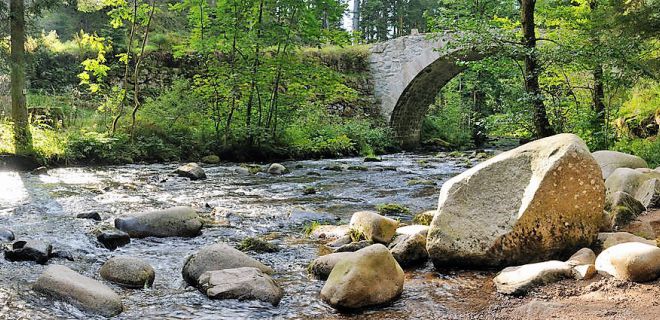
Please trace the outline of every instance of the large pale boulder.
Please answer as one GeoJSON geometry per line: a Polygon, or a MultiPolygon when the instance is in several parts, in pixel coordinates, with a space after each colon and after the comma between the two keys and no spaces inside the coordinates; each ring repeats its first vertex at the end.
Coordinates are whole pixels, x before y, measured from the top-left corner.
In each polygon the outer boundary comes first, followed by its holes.
{"type": "Polygon", "coordinates": [[[202,221],[196,212],[191,207],[174,207],[167,209],[147,212],[119,217],[115,219],[115,226],[116,228],[129,234],[132,238],[157,237],[193,237],[198,235],[202,227],[202,221]]]}
{"type": "Polygon", "coordinates": [[[404,278],[404,272],[393,257],[386,247],[381,244],[376,244],[360,250],[338,262],[332,270],[321,292],[321,298],[332,307],[341,310],[352,310],[389,303],[400,296],[403,290],[404,278]]]}
{"type": "Polygon", "coordinates": [[[633,169],[638,168],[649,168],[645,160],[636,156],[624,153],[613,151],[604,150],[602,151],[597,151],[592,153],[592,155],[601,168],[603,176],[603,179],[607,179],[617,168],[629,168],[633,169]]]}
{"type": "Polygon", "coordinates": [[[269,267],[240,251],[224,243],[217,243],[203,248],[188,258],[182,270],[182,274],[187,283],[194,286],[198,284],[199,278],[204,272],[217,270],[230,269],[245,267],[251,267],[256,268],[265,273],[270,274],[274,273],[273,269],[269,267]]]}
{"type": "Polygon", "coordinates": [[[530,143],[492,158],[447,181],[441,189],[438,211],[431,224],[427,241],[427,249],[436,267],[449,266],[466,266],[481,268],[516,265],[566,256],[580,248],[589,246],[595,239],[602,221],[605,198],[605,192],[600,168],[581,139],[571,134],[561,134],[530,143]]]}
{"type": "Polygon", "coordinates": [[[272,278],[256,268],[248,267],[210,271],[208,271],[202,274],[199,279],[200,290],[206,294],[209,298],[220,299],[257,300],[271,303],[274,306],[278,305],[283,295],[283,291],[275,282],[272,278]]]}
{"type": "Polygon", "coordinates": [[[112,289],[98,281],[82,275],[62,265],[51,265],[42,273],[33,286],[33,290],[72,304],[80,309],[107,317],[111,317],[117,315],[123,311],[121,299],[112,289]]]}
{"type": "Polygon", "coordinates": [[[616,245],[605,250],[596,258],[596,269],[600,272],[608,274],[616,278],[616,279],[637,282],[643,282],[652,281],[660,277],[660,248],[647,244],[636,242],[629,242],[616,245]]]}
{"type": "Polygon", "coordinates": [[[547,261],[545,262],[537,263],[505,268],[493,280],[496,286],[497,291],[504,294],[520,295],[525,293],[534,287],[558,281],[565,278],[572,277],[573,273],[572,266],[565,262],[557,261],[547,261]]]}
{"type": "Polygon", "coordinates": [[[137,289],[147,287],[151,287],[155,278],[155,272],[152,266],[145,261],[139,258],[124,256],[119,256],[108,259],[99,270],[101,277],[120,286],[137,289]]]}
{"type": "Polygon", "coordinates": [[[361,211],[359,212],[355,212],[352,216],[349,225],[350,228],[358,233],[363,235],[366,239],[379,243],[388,244],[392,239],[396,233],[399,224],[396,220],[382,216],[376,212],[368,211],[361,211]]]}

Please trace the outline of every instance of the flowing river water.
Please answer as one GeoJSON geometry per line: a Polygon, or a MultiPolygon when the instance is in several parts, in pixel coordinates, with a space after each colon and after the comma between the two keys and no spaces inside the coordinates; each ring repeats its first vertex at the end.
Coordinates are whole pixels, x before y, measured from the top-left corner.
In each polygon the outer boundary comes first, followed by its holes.
{"type": "MultiPolygon", "coordinates": [[[[122,298],[125,310],[117,319],[307,319],[362,318],[385,319],[446,318],[470,318],[491,304],[494,296],[490,272],[452,271],[437,271],[430,264],[406,271],[406,280],[402,297],[390,305],[349,315],[339,313],[322,302],[318,296],[324,282],[310,278],[306,269],[309,262],[318,256],[320,242],[306,236],[299,218],[309,216],[337,216],[337,224],[347,223],[354,211],[371,210],[381,203],[399,203],[411,209],[411,214],[396,216],[403,222],[410,222],[414,213],[436,208],[441,183],[465,170],[468,158],[406,153],[383,156],[383,162],[365,163],[359,158],[282,162],[293,172],[280,176],[247,173],[237,164],[204,165],[208,180],[193,181],[170,174],[178,164],[160,164],[50,169],[48,175],[35,175],[28,173],[0,172],[0,226],[14,231],[17,239],[38,239],[52,242],[54,250],[69,251],[76,260],[51,259],[48,264],[63,264],[82,274],[99,279],[98,270],[107,259],[116,255],[127,255],[142,258],[154,267],[157,276],[152,289],[136,290],[125,289],[109,284],[122,298]],[[180,272],[187,256],[204,246],[220,241],[235,245],[247,237],[261,237],[279,245],[281,251],[274,253],[247,253],[277,270],[274,278],[286,292],[279,306],[273,307],[266,303],[229,300],[211,300],[194,288],[186,287],[180,272]],[[100,246],[90,232],[102,225],[111,225],[114,218],[123,214],[170,207],[179,205],[190,206],[216,220],[196,238],[158,238],[132,239],[129,245],[110,251],[100,246]],[[76,214],[99,211],[104,221],[75,218],[76,214]],[[303,190],[310,186],[319,190],[316,194],[304,195],[303,190]],[[322,170],[335,165],[345,166],[343,171],[322,170]],[[415,180],[432,180],[436,185],[414,183],[415,180]],[[366,166],[360,170],[345,170],[350,166],[366,166]]],[[[0,258],[0,319],[37,319],[68,318],[89,319],[90,315],[81,312],[71,306],[34,293],[30,287],[46,267],[32,262],[10,262],[0,258]]]]}

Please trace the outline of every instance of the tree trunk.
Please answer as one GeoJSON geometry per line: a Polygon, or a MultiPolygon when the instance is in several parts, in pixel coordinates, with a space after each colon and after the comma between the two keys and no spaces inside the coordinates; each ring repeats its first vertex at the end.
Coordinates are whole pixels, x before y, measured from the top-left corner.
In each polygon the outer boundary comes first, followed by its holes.
{"type": "Polygon", "coordinates": [[[360,4],[361,0],[354,0],[353,3],[352,27],[352,32],[357,32],[359,31],[360,11],[360,4]]]}
{"type": "Polygon", "coordinates": [[[593,107],[596,114],[596,120],[598,124],[601,128],[605,123],[605,106],[604,102],[605,98],[604,93],[603,74],[603,70],[602,65],[598,64],[593,71],[594,82],[593,101],[593,107]]]}
{"type": "Polygon", "coordinates": [[[11,52],[10,56],[11,74],[11,89],[12,115],[14,126],[14,141],[16,154],[32,154],[32,144],[31,135],[29,130],[28,115],[24,91],[26,88],[25,63],[25,9],[23,0],[11,0],[10,6],[11,52]]]}
{"type": "Polygon", "coordinates": [[[536,55],[536,41],[534,14],[536,0],[520,0],[521,8],[521,21],[523,32],[523,41],[526,53],[524,61],[525,63],[525,88],[534,109],[534,121],[537,137],[546,137],[555,134],[549,122],[542,93],[540,89],[539,80],[540,67],[536,55]]]}

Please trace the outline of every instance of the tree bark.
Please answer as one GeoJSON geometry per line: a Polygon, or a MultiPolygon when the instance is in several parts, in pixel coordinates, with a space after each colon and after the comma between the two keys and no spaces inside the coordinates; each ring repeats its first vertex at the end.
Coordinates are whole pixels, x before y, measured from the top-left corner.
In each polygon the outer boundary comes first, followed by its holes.
{"type": "Polygon", "coordinates": [[[520,0],[521,8],[521,21],[523,32],[523,41],[525,52],[525,75],[524,79],[526,91],[532,104],[534,113],[534,121],[537,137],[545,137],[553,135],[554,131],[550,125],[547,114],[542,93],[540,89],[539,80],[540,69],[536,53],[536,44],[537,40],[535,32],[535,25],[534,16],[536,0],[520,0]]]}
{"type": "Polygon", "coordinates": [[[12,111],[15,151],[16,154],[32,154],[32,142],[28,120],[28,113],[26,103],[26,98],[24,92],[26,85],[25,67],[26,63],[25,58],[25,8],[23,0],[11,0],[10,5],[10,18],[11,52],[10,56],[11,74],[11,91],[12,111]]]}
{"type": "Polygon", "coordinates": [[[596,120],[598,124],[601,128],[605,123],[605,104],[604,102],[605,98],[604,94],[603,73],[603,68],[601,64],[598,64],[593,71],[594,82],[593,99],[593,107],[596,114],[596,120]]]}

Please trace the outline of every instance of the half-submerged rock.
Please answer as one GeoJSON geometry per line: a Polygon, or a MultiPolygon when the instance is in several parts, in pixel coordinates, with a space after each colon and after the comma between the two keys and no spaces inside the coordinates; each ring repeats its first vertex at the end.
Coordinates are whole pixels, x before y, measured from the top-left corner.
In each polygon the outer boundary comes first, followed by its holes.
{"type": "Polygon", "coordinates": [[[51,256],[52,250],[52,246],[50,243],[38,240],[20,240],[13,243],[10,250],[5,251],[5,259],[9,261],[34,261],[40,264],[46,264],[51,256]]]}
{"type": "Polygon", "coordinates": [[[436,266],[467,266],[481,268],[524,264],[530,262],[547,260],[571,254],[576,250],[590,245],[595,238],[602,221],[605,191],[600,168],[581,139],[571,134],[561,134],[530,143],[490,159],[446,182],[442,187],[438,210],[431,224],[427,241],[427,248],[431,258],[436,266]]]}
{"type": "Polygon", "coordinates": [[[310,263],[308,270],[315,278],[322,280],[326,280],[338,262],[354,254],[354,252],[336,252],[338,253],[333,253],[322,256],[319,257],[310,263]]]}
{"type": "Polygon", "coordinates": [[[174,173],[182,177],[188,178],[192,180],[199,180],[207,178],[205,171],[196,163],[188,163],[177,168],[174,173]]]}
{"type": "Polygon", "coordinates": [[[70,303],[82,310],[107,317],[111,317],[120,314],[123,310],[121,299],[112,289],[100,282],[91,278],[82,275],[64,266],[58,265],[51,265],[42,273],[34,285],[33,290],[70,303]]]}
{"type": "Polygon", "coordinates": [[[182,270],[182,274],[187,283],[194,286],[198,284],[200,276],[205,272],[209,271],[240,268],[243,267],[251,267],[256,268],[265,273],[270,274],[274,273],[273,269],[263,264],[255,259],[236,249],[224,243],[218,243],[203,248],[188,258],[182,270]]]}
{"type": "Polygon", "coordinates": [[[190,207],[176,207],[168,209],[159,210],[119,217],[115,219],[115,226],[116,228],[129,234],[132,238],[157,237],[193,237],[198,235],[202,227],[202,223],[200,218],[196,212],[190,207]]]}
{"type": "Polygon", "coordinates": [[[376,244],[369,247],[362,249],[339,261],[332,270],[321,292],[321,298],[332,307],[341,310],[352,310],[389,303],[399,297],[403,291],[404,277],[404,272],[385,246],[381,244],[376,244]]]}
{"type": "Polygon", "coordinates": [[[355,212],[352,216],[349,225],[350,228],[359,234],[364,236],[368,240],[379,243],[388,244],[392,239],[396,233],[399,223],[395,220],[381,215],[375,212],[369,211],[361,211],[359,212],[355,212]]]}
{"type": "Polygon", "coordinates": [[[119,256],[111,258],[105,262],[99,271],[100,275],[105,279],[109,281],[124,287],[138,289],[146,287],[151,287],[155,278],[155,272],[152,266],[143,260],[138,258],[119,256]]]}
{"type": "Polygon", "coordinates": [[[283,291],[275,282],[272,278],[257,268],[249,267],[209,271],[205,272],[200,276],[199,281],[200,290],[205,293],[208,297],[218,299],[258,300],[271,303],[274,306],[278,305],[283,295],[283,291]]]}
{"type": "Polygon", "coordinates": [[[620,280],[639,282],[643,282],[652,281],[660,277],[660,248],[648,244],[637,242],[627,242],[610,247],[599,254],[596,260],[596,268],[599,272],[608,274],[620,280]]]}

